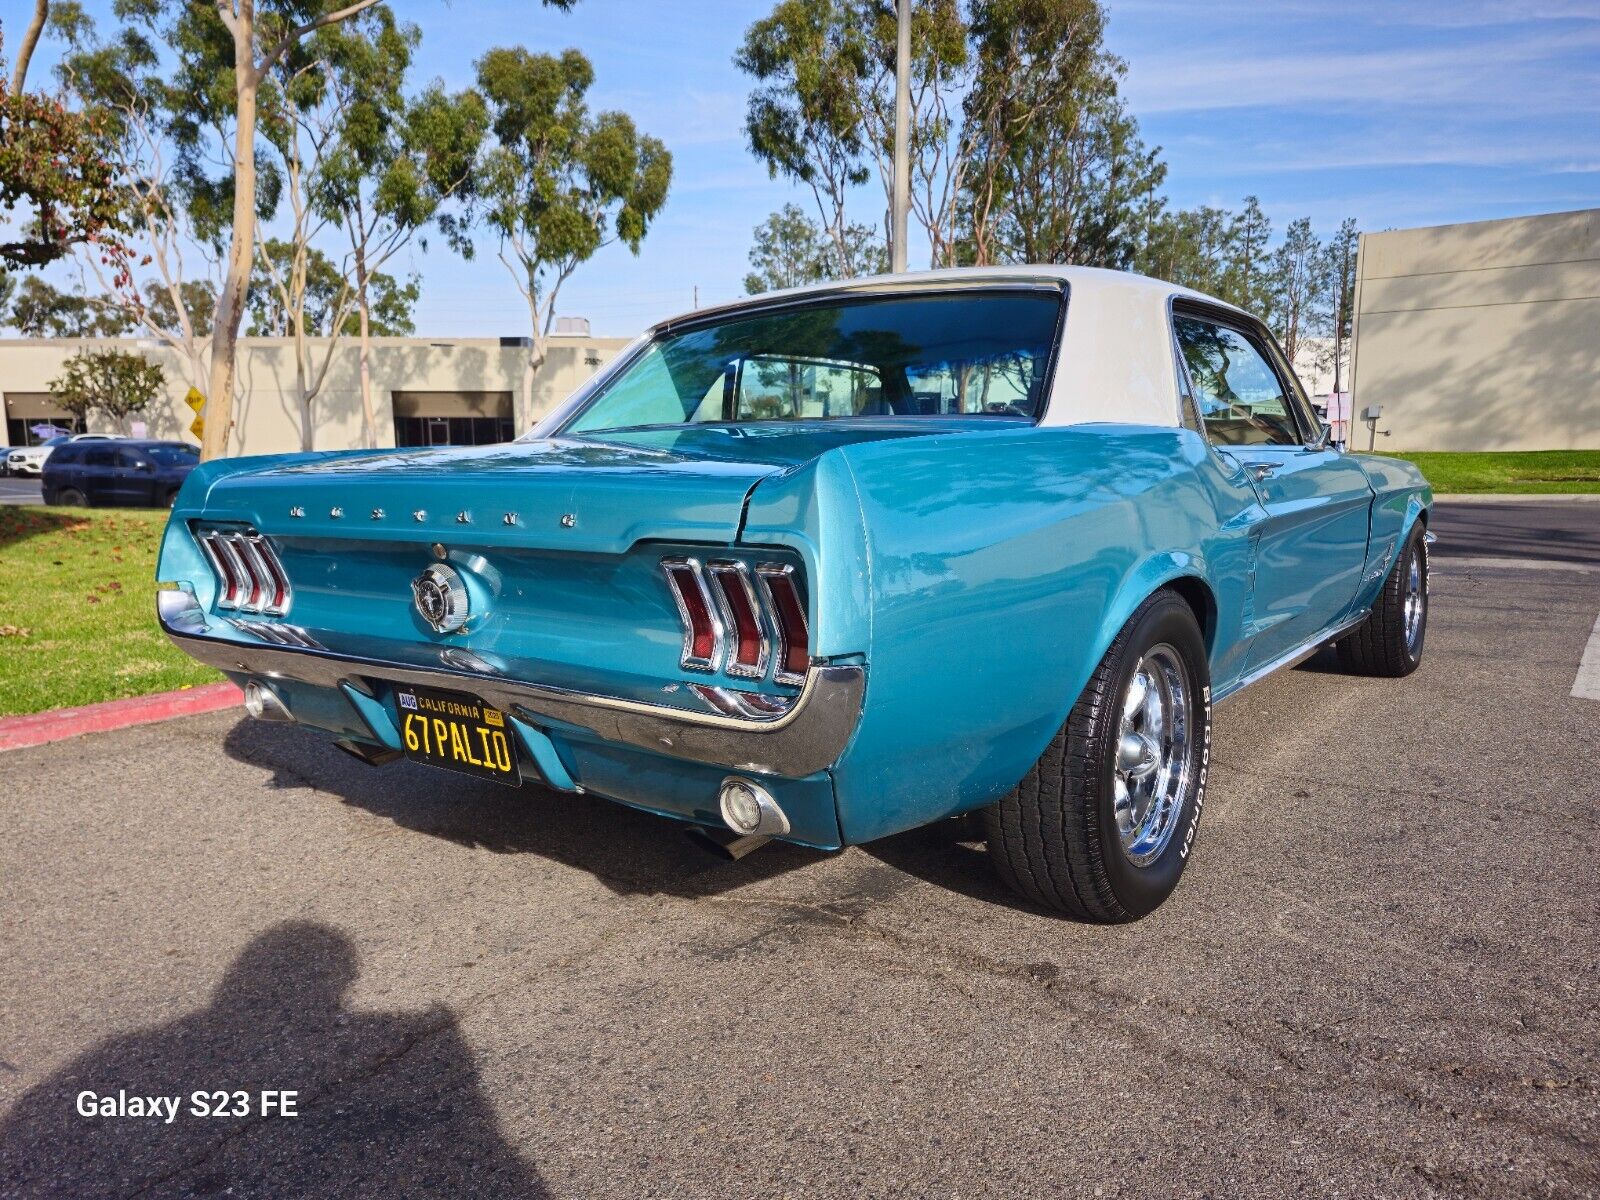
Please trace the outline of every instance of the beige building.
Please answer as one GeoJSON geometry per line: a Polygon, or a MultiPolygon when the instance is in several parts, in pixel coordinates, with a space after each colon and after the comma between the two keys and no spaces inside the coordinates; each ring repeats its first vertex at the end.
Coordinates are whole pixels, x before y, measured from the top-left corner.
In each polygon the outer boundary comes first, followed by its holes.
{"type": "MultiPolygon", "coordinates": [[[[592,337],[586,333],[557,333],[549,339],[546,360],[534,376],[531,400],[523,396],[523,374],[528,350],[516,340],[469,338],[374,338],[371,359],[372,392],[378,446],[484,443],[511,439],[560,402],[622,348],[628,339],[592,337]]],[[[77,428],[50,393],[50,381],[59,375],[66,359],[81,350],[115,346],[136,350],[165,369],[166,399],[142,418],[149,437],[185,438],[194,413],[183,402],[190,383],[181,357],[154,341],[129,339],[0,339],[0,385],[6,416],[4,444],[21,445],[36,441],[29,428],[45,422],[77,428]]],[[[276,453],[301,449],[301,425],[292,342],[279,338],[248,338],[241,341],[239,371],[241,397],[229,449],[236,454],[276,453]]],[[[312,422],[317,449],[342,449],[364,445],[358,342],[345,338],[337,348],[322,391],[312,403],[312,422]]],[[[89,431],[114,431],[103,418],[90,416],[89,431]]]]}
{"type": "Polygon", "coordinates": [[[1600,448],[1600,208],[1583,211],[1367,234],[1360,239],[1353,374],[1355,429],[1351,444],[1365,449],[1368,435],[1360,414],[1370,406],[1380,406],[1378,450],[1519,450],[1600,448]]]}

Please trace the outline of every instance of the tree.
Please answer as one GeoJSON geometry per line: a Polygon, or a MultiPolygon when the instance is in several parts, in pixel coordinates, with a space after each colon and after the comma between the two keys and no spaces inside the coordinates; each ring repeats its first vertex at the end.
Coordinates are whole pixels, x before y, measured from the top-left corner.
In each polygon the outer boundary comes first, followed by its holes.
{"type": "Polygon", "coordinates": [[[533,53],[520,47],[491,49],[477,64],[477,87],[487,111],[493,140],[474,168],[466,212],[443,223],[453,242],[464,255],[471,256],[470,228],[479,221],[497,237],[499,255],[528,305],[531,334],[523,381],[524,403],[531,412],[533,374],[544,360],[558,293],[571,274],[605,245],[619,241],[636,254],[649,226],[665,202],[672,171],[671,157],[659,139],[639,134],[629,116],[618,112],[589,113],[584,98],[594,79],[587,57],[570,48],[558,56],[533,53]]]}
{"type": "MultiPolygon", "coordinates": [[[[911,9],[911,49],[908,85],[909,114],[910,214],[922,228],[930,244],[930,267],[955,266],[957,249],[956,219],[972,146],[959,116],[960,98],[970,86],[975,58],[968,47],[968,26],[959,0],[916,0],[911,9]]],[[[897,63],[897,14],[894,4],[880,0],[854,0],[855,18],[865,37],[867,68],[858,81],[865,144],[874,159],[885,196],[886,213],[892,206],[895,74],[897,63]]]]}
{"type": "Polygon", "coordinates": [[[171,81],[158,49],[164,29],[153,23],[159,9],[128,10],[128,19],[109,40],[101,40],[92,21],[75,4],[59,7],[52,19],[53,31],[67,44],[57,75],[87,110],[99,114],[107,135],[102,151],[115,170],[120,203],[127,216],[125,270],[108,270],[95,254],[84,256],[110,302],[119,305],[131,325],[167,346],[182,361],[188,384],[199,391],[208,385],[210,337],[220,276],[220,258],[191,215],[192,208],[207,217],[211,207],[200,177],[173,164],[175,130],[193,146],[194,109],[191,100],[171,81]]]}
{"type": "Polygon", "coordinates": [[[312,204],[345,232],[350,251],[360,348],[359,369],[367,445],[376,445],[376,417],[371,393],[370,350],[375,304],[388,309],[383,326],[391,333],[398,324],[397,302],[404,292],[380,269],[437,217],[443,204],[467,184],[488,123],[482,98],[470,90],[451,95],[436,83],[413,101],[406,97],[403,84],[419,34],[414,26],[398,26],[385,9],[368,14],[370,31],[343,27],[320,32],[318,52],[328,67],[329,99],[339,115],[332,144],[324,152],[312,204]]]}
{"type": "Polygon", "coordinates": [[[849,191],[869,180],[861,89],[868,73],[867,40],[857,9],[842,0],[782,0],[769,16],[751,24],[733,61],[759,84],[749,97],[745,128],[751,152],[767,166],[771,178],[784,177],[811,189],[822,225],[832,245],[835,275],[845,279],[862,273],[862,265],[853,258],[846,207],[849,191]]]}
{"type": "Polygon", "coordinates": [[[25,79],[32,55],[43,31],[49,14],[49,0],[35,0],[34,11],[23,37],[10,86],[13,93],[21,93],[24,89],[25,79]]]}
{"type": "Polygon", "coordinates": [[[818,226],[797,206],[792,203],[769,215],[765,222],[755,227],[749,260],[753,270],[745,276],[744,285],[748,295],[795,287],[827,278],[826,267],[832,244],[818,226]]]}
{"type": "Polygon", "coordinates": [[[1268,260],[1272,231],[1271,223],[1262,210],[1257,196],[1245,196],[1244,208],[1233,221],[1231,254],[1223,275],[1221,297],[1252,313],[1268,309],[1268,260]]]}
{"type": "MultiPolygon", "coordinates": [[[[247,337],[293,337],[297,320],[303,322],[307,339],[358,335],[361,326],[353,303],[354,289],[347,277],[326,253],[314,246],[306,248],[302,259],[291,244],[279,239],[267,239],[260,248],[248,295],[247,337]]],[[[421,291],[416,275],[403,284],[393,276],[378,271],[369,275],[370,331],[377,336],[407,336],[415,330],[410,316],[421,291]]]]}
{"type": "Polygon", "coordinates": [[[997,237],[1001,211],[1007,202],[1009,181],[1016,177],[1017,158],[1035,137],[1049,137],[1048,114],[1059,113],[1106,67],[1101,42],[1105,16],[1097,0],[973,0],[970,33],[976,63],[973,82],[964,100],[964,118],[972,148],[964,201],[969,258],[978,265],[994,264],[1002,251],[997,237]]]}
{"type": "Polygon", "coordinates": [[[65,361],[62,375],[51,381],[48,386],[62,408],[82,419],[91,411],[98,411],[124,427],[127,419],[145,411],[162,392],[165,382],[161,367],[134,353],[113,349],[80,353],[65,361]]]}
{"type": "Polygon", "coordinates": [[[80,292],[60,291],[36,275],[23,278],[12,303],[9,324],[27,337],[115,337],[128,331],[130,324],[125,314],[118,305],[103,297],[89,297],[80,292]]]}
{"type": "Polygon", "coordinates": [[[1067,86],[1050,89],[1027,128],[1016,133],[992,176],[998,203],[992,225],[993,257],[1002,261],[1066,263],[1120,269],[1131,266],[1138,251],[1142,204],[1166,176],[1157,151],[1145,148],[1117,90],[1124,68],[1120,61],[1102,54],[1067,86]]]}
{"type": "Polygon", "coordinates": [[[1288,225],[1284,240],[1271,255],[1268,321],[1273,327],[1291,364],[1295,362],[1302,347],[1302,340],[1317,329],[1328,290],[1322,249],[1308,218],[1298,218],[1288,225]]]}
{"type": "Polygon", "coordinates": [[[1355,281],[1360,232],[1354,219],[1346,218],[1324,249],[1323,275],[1328,281],[1328,320],[1331,325],[1332,345],[1330,349],[1334,392],[1344,391],[1347,380],[1344,370],[1347,353],[1353,334],[1355,281]]]}
{"type": "Polygon", "coordinates": [[[20,90],[26,62],[20,62],[12,84],[5,81],[0,59],[0,209],[6,226],[17,227],[0,236],[0,270],[35,268],[63,259],[81,247],[92,247],[110,264],[120,265],[125,252],[119,240],[126,223],[115,184],[114,171],[101,152],[106,133],[95,115],[71,111],[60,101],[20,90]]]}

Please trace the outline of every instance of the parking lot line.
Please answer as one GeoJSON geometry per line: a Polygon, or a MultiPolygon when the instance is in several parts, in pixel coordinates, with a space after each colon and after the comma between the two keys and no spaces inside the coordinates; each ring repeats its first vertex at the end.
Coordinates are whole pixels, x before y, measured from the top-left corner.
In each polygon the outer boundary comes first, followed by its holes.
{"type": "Polygon", "coordinates": [[[1571,693],[1575,697],[1600,700],[1600,617],[1598,617],[1586,645],[1571,693]]]}

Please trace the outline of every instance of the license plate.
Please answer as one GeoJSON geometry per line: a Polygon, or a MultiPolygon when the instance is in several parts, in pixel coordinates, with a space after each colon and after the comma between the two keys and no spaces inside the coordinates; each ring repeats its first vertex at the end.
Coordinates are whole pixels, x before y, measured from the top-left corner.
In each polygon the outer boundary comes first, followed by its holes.
{"type": "Polygon", "coordinates": [[[396,690],[402,742],[407,759],[514,786],[520,785],[521,778],[512,735],[502,712],[467,694],[419,688],[401,687],[396,690]]]}

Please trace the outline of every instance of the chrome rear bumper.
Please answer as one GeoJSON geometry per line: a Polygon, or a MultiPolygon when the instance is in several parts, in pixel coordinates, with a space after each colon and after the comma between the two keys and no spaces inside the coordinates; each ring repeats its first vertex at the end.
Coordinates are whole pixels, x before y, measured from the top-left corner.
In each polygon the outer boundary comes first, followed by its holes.
{"type": "Polygon", "coordinates": [[[554,723],[586,730],[601,740],[628,745],[671,757],[795,779],[813,774],[835,763],[855,730],[864,699],[865,667],[813,665],[807,673],[799,694],[786,707],[747,715],[695,710],[548,686],[493,674],[365,659],[307,646],[234,640],[210,635],[198,606],[185,612],[164,609],[157,614],[163,630],[178,649],[199,661],[223,671],[337,689],[344,685],[371,696],[374,683],[404,684],[467,692],[538,727],[554,723]]]}

